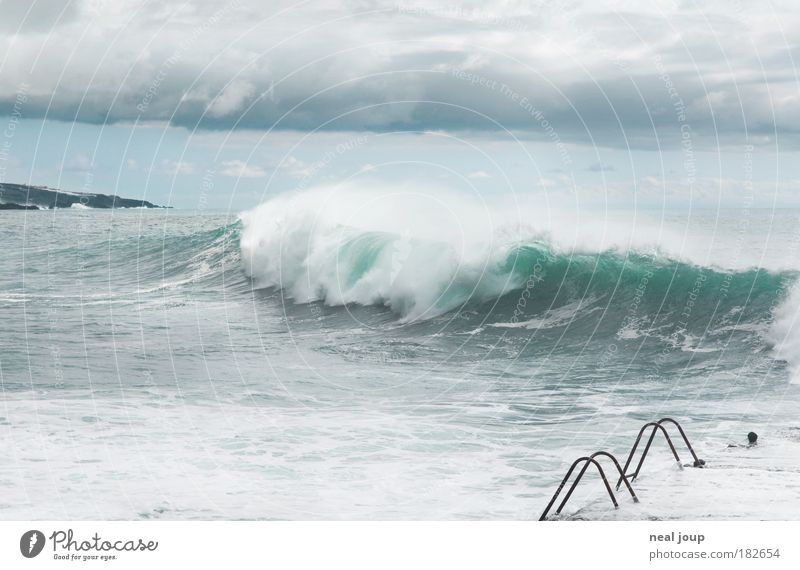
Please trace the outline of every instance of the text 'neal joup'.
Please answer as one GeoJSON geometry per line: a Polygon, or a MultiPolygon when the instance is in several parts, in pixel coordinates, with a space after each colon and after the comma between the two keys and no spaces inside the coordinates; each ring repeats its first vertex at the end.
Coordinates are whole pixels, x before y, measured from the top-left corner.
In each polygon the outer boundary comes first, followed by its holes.
{"type": "Polygon", "coordinates": [[[700,544],[705,540],[705,536],[701,534],[686,534],[676,533],[674,532],[667,534],[651,534],[649,540],[652,542],[675,542],[676,544],[689,543],[693,543],[700,544]]]}

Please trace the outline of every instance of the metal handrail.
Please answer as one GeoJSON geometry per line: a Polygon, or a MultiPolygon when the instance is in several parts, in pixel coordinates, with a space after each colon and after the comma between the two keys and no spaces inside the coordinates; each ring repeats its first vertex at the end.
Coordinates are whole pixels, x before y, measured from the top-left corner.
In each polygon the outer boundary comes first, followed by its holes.
{"type": "Polygon", "coordinates": [[[616,487],[617,492],[623,482],[624,482],[634,502],[640,502],[631,485],[631,481],[635,480],[638,476],[655,437],[656,432],[660,430],[663,434],[676,461],[681,469],[683,468],[680,458],[667,430],[662,424],[667,423],[674,424],[677,428],[694,461],[693,467],[703,467],[706,462],[697,456],[682,427],[676,420],[667,417],[654,422],[648,422],[641,428],[626,461],[624,468],[620,467],[618,460],[610,453],[603,451],[599,451],[589,456],[580,457],[573,462],[541,516],[540,521],[546,520],[547,516],[566,484],[578,465],[583,462],[583,466],[557,509],[555,514],[560,514],[587,470],[590,464],[595,464],[615,509],[619,506],[616,497],[609,484],[602,466],[595,458],[601,456],[610,458],[617,470],[619,477],[616,487]],[[631,476],[627,475],[627,471],[632,461],[644,433],[649,426],[653,428],[635,471],[631,476]]]}
{"type": "MultiPolygon", "coordinates": [[[[576,478],[556,512],[556,514],[559,514],[566,504],[572,493],[580,481],[587,470],[590,462],[585,462],[583,467],[576,478]]],[[[589,456],[591,460],[598,456],[606,456],[612,460],[619,474],[622,476],[623,472],[617,459],[610,453],[603,451],[599,451],[589,456]]],[[[629,482],[625,479],[626,486],[634,502],[639,502],[638,498],[629,482]]]]}
{"type": "Polygon", "coordinates": [[[635,480],[639,473],[645,458],[650,448],[656,433],[660,429],[664,436],[676,460],[680,466],[680,459],[674,445],[665,428],[659,422],[647,422],[640,430],[636,440],[628,456],[620,478],[617,483],[616,487],[618,490],[623,480],[628,480],[627,475],[628,469],[637,449],[645,430],[649,427],[653,428],[639,463],[630,480],[635,480]]]}
{"type": "Polygon", "coordinates": [[[658,423],[660,424],[666,422],[674,424],[677,428],[694,460],[693,467],[701,467],[705,465],[705,460],[699,459],[693,448],[690,443],[683,429],[679,423],[675,420],[671,418],[667,417],[668,418],[662,418],[658,423]]]}
{"type": "MultiPolygon", "coordinates": [[[[556,514],[560,514],[580,481],[587,470],[590,464],[594,464],[597,468],[611,500],[615,508],[618,508],[618,503],[605,475],[603,468],[595,458],[599,456],[604,456],[611,459],[619,474],[623,477],[623,472],[617,459],[610,453],[603,451],[599,451],[587,457],[582,457],[574,461],[540,518],[540,521],[545,520],[550,510],[572,474],[579,463],[583,462],[583,466],[581,470],[564,498],[556,510],[556,514]]],[[[625,478],[626,486],[634,502],[640,502],[633,489],[625,478]]]]}
{"type": "Polygon", "coordinates": [[[684,431],[678,422],[671,418],[663,418],[656,422],[650,422],[644,425],[640,430],[636,440],[629,454],[623,469],[623,474],[615,485],[618,490],[623,480],[628,481],[629,476],[631,481],[635,480],[638,476],[648,453],[657,431],[661,430],[679,467],[683,468],[680,458],[672,441],[667,431],[662,424],[666,422],[674,424],[678,429],[684,441],[694,460],[693,467],[703,467],[706,463],[698,458],[689,441],[684,431]],[[649,427],[653,427],[652,431],[635,471],[631,476],[627,475],[628,468],[635,454],[644,432],[649,427]]]}

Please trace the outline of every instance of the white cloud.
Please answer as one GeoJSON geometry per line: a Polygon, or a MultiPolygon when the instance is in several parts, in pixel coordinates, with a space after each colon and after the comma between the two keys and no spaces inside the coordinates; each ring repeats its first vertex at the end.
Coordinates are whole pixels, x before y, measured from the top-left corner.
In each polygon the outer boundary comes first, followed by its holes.
{"type": "Polygon", "coordinates": [[[172,176],[183,175],[190,175],[195,173],[195,166],[193,163],[185,161],[174,161],[165,159],[161,161],[161,171],[172,176]]]}
{"type": "Polygon", "coordinates": [[[240,178],[259,178],[267,175],[266,171],[262,168],[256,165],[252,165],[240,160],[230,160],[222,162],[222,168],[219,172],[224,176],[240,178]]]}
{"type": "Polygon", "coordinates": [[[303,161],[293,156],[290,156],[283,160],[280,166],[282,169],[286,170],[291,177],[299,179],[305,178],[311,176],[315,171],[314,165],[306,163],[303,161]]]}
{"type": "Polygon", "coordinates": [[[245,105],[256,93],[256,89],[254,85],[246,81],[235,81],[225,88],[223,92],[212,101],[208,108],[208,114],[213,117],[222,117],[242,111],[245,105]]]}
{"type": "Polygon", "coordinates": [[[467,177],[470,179],[486,179],[491,178],[491,175],[490,175],[486,172],[482,170],[480,170],[469,173],[467,177]]]}

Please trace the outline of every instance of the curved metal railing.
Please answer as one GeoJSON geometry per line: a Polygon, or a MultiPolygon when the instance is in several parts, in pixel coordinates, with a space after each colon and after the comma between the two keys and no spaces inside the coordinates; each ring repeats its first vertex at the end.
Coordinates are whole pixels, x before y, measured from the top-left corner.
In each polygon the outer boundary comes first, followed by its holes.
{"type": "Polygon", "coordinates": [[[680,424],[672,418],[663,418],[655,422],[648,422],[640,429],[635,442],[627,458],[624,468],[620,467],[619,461],[610,453],[603,451],[596,452],[589,456],[580,457],[573,462],[541,516],[540,521],[546,520],[547,516],[578,465],[583,463],[582,467],[563,499],[556,510],[556,514],[560,514],[591,464],[594,465],[598,471],[614,507],[618,508],[619,504],[602,467],[596,458],[602,456],[611,459],[619,475],[619,479],[616,485],[616,491],[624,483],[634,502],[640,502],[630,483],[638,477],[657,431],[662,432],[678,465],[683,468],[679,455],[666,429],[662,424],[666,423],[675,425],[694,460],[693,467],[703,467],[706,463],[697,456],[680,424]],[[645,431],[649,427],[653,427],[641,457],[633,474],[627,476],[627,471],[634,457],[645,431]]]}
{"type": "Polygon", "coordinates": [[[575,479],[556,511],[556,514],[560,514],[580,481],[586,472],[591,463],[596,466],[614,507],[618,509],[618,503],[604,472],[603,468],[595,458],[599,456],[604,456],[611,459],[620,476],[625,482],[628,490],[634,502],[638,502],[638,498],[633,489],[626,479],[618,461],[612,454],[604,451],[599,451],[589,456],[580,458],[574,461],[546,508],[542,514],[539,520],[545,520],[549,512],[572,474],[578,465],[583,461],[583,467],[575,479]]]}
{"type": "Polygon", "coordinates": [[[658,430],[662,432],[679,467],[683,468],[680,458],[674,445],[663,423],[671,423],[677,427],[682,438],[694,460],[693,467],[703,467],[706,463],[701,459],[699,459],[691,445],[683,429],[677,421],[671,418],[663,418],[656,422],[650,422],[644,425],[640,430],[636,440],[629,454],[623,469],[623,474],[617,482],[616,487],[618,490],[623,480],[632,481],[636,479],[640,472],[653,441],[658,430]],[[653,427],[651,433],[635,471],[632,475],[628,475],[628,469],[635,454],[643,434],[648,427],[653,427]]]}

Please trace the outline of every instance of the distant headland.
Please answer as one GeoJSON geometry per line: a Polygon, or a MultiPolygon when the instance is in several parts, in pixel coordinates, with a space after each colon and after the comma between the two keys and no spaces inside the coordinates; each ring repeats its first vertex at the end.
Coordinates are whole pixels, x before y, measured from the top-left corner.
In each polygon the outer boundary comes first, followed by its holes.
{"type": "Polygon", "coordinates": [[[33,186],[21,184],[0,183],[0,210],[19,210],[69,208],[98,208],[102,209],[123,208],[165,208],[145,200],[124,198],[114,195],[91,193],[70,192],[44,186],[33,186]]]}

